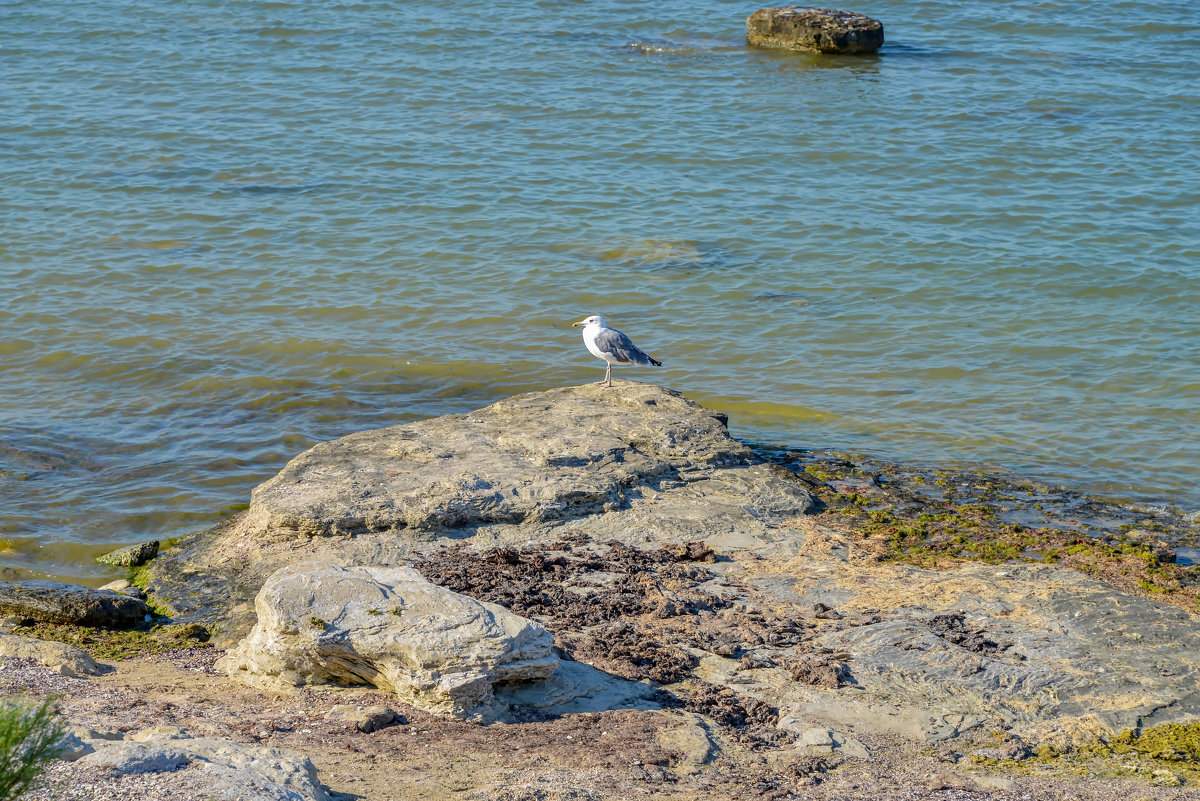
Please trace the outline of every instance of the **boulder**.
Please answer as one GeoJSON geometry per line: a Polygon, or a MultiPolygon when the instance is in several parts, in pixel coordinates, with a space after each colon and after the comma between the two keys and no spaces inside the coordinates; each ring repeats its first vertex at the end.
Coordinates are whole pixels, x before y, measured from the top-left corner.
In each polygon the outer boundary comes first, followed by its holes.
{"type": "Polygon", "coordinates": [[[96,627],[124,628],[133,626],[143,621],[150,610],[142,600],[110,591],[95,590],[79,585],[54,581],[37,580],[21,582],[0,582],[0,615],[15,615],[41,622],[68,624],[96,627]]]}
{"type": "Polygon", "coordinates": [[[796,6],[755,10],[747,19],[747,37],[750,44],[761,47],[833,54],[875,52],[884,42],[883,26],[879,21],[858,13],[838,10],[796,6]]]}
{"type": "Polygon", "coordinates": [[[520,617],[497,605],[478,601],[432,584],[411,568],[347,567],[329,563],[310,562],[279,570],[269,578],[256,598],[258,622],[248,637],[216,664],[242,682],[273,689],[310,684],[372,685],[395,694],[401,700],[434,713],[463,719],[493,717],[493,684],[548,679],[560,661],[553,650],[553,638],[540,624],[520,617]]]}
{"type": "Polygon", "coordinates": [[[97,563],[120,567],[135,567],[143,565],[157,556],[160,544],[158,540],[155,540],[115,550],[96,558],[97,563]]]}
{"type": "Polygon", "coordinates": [[[68,644],[0,633],[0,656],[12,658],[26,658],[31,659],[68,677],[91,676],[99,675],[104,671],[86,651],[68,644]]]}

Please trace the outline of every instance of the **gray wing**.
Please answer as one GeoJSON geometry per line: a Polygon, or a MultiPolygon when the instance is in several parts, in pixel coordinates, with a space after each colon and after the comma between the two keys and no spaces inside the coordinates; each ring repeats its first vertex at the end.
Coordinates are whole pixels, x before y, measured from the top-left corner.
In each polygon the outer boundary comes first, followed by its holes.
{"type": "Polygon", "coordinates": [[[596,338],[597,347],[603,352],[610,355],[616,362],[646,366],[661,364],[642,351],[623,333],[614,329],[602,328],[596,338]]]}

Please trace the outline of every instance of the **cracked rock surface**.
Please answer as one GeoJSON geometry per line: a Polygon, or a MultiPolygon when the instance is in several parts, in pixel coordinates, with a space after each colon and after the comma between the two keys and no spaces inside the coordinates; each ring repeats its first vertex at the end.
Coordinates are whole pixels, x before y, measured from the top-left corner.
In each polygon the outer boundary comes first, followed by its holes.
{"type": "Polygon", "coordinates": [[[334,684],[378,687],[421,709],[462,719],[491,717],[494,684],[548,679],[560,663],[552,648],[553,638],[542,626],[494,604],[478,601],[431,583],[411,568],[345,567],[320,561],[282,568],[270,577],[255,601],[259,620],[250,634],[216,665],[240,681],[269,689],[287,689],[308,684],[334,684]]]}
{"type": "MultiPolygon", "coordinates": [[[[561,663],[551,679],[493,689],[500,719],[535,729],[582,714],[646,721],[648,739],[684,755],[655,765],[637,763],[645,781],[684,783],[714,778],[736,784],[766,762],[784,778],[762,792],[801,786],[846,760],[878,760],[901,740],[921,748],[1027,756],[1030,745],[1078,742],[1200,715],[1200,621],[1194,613],[1062,566],[1030,562],[994,564],[966,560],[929,567],[885,559],[862,532],[815,499],[825,485],[797,466],[732,439],[721,416],[660,387],[618,381],[611,390],[588,386],[516,396],[479,410],[345,437],[309,450],[256,490],[247,512],[184,541],[149,566],[150,592],[180,620],[213,626],[218,646],[230,647],[258,621],[253,599],[280,568],[317,560],[351,569],[414,570],[434,585],[536,622],[548,632],[561,663]]],[[[293,614],[296,630],[308,619],[317,638],[334,630],[338,612],[293,614]]],[[[389,690],[367,671],[355,674],[380,690],[389,690]]]]}
{"type": "Polygon", "coordinates": [[[729,435],[723,417],[661,387],[620,381],[612,390],[590,385],[515,396],[466,415],[451,415],[357,434],[320,444],[297,456],[277,475],[255,489],[247,512],[184,542],[149,565],[150,589],[155,597],[173,608],[179,621],[223,622],[228,644],[253,624],[253,599],[272,571],[306,557],[348,564],[381,565],[405,564],[441,541],[467,539],[492,545],[522,544],[570,526],[594,536],[633,542],[683,542],[703,539],[711,545],[738,549],[766,545],[784,520],[810,511],[815,503],[807,485],[790,472],[768,462],[729,435]]]}

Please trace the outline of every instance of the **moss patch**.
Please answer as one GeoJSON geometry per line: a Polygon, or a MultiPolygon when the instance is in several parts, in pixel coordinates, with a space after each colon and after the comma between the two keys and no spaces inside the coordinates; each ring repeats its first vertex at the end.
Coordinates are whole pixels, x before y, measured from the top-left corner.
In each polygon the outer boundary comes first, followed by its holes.
{"type": "Polygon", "coordinates": [[[1186,543],[1197,537],[1194,521],[1169,513],[1148,512],[1063,489],[1040,486],[1010,477],[978,471],[925,471],[906,465],[853,460],[808,452],[759,450],[812,485],[824,507],[820,522],[844,532],[869,558],[913,564],[930,569],[950,568],[967,561],[997,564],[1012,562],[1045,562],[1076,570],[1130,592],[1200,613],[1200,566],[1175,565],[1169,542],[1186,543]]]}
{"type": "Polygon", "coordinates": [[[82,648],[95,658],[105,660],[121,660],[144,655],[207,647],[208,631],[198,624],[149,625],[129,630],[115,630],[60,624],[38,623],[34,625],[15,627],[12,633],[44,640],[61,642],[82,648]]]}
{"type": "Polygon", "coordinates": [[[1113,754],[1130,755],[1171,763],[1182,763],[1194,771],[1200,771],[1200,720],[1184,724],[1178,723],[1162,724],[1139,732],[1127,731],[1112,740],[1108,745],[1113,754]]]}
{"type": "Polygon", "coordinates": [[[1107,740],[1099,739],[1064,748],[1041,744],[1025,759],[992,759],[974,754],[969,761],[978,766],[1026,775],[1081,775],[1111,777],[1132,777],[1151,785],[1169,787],[1200,785],[1200,720],[1188,723],[1166,723],[1141,731],[1129,730],[1107,740]]]}

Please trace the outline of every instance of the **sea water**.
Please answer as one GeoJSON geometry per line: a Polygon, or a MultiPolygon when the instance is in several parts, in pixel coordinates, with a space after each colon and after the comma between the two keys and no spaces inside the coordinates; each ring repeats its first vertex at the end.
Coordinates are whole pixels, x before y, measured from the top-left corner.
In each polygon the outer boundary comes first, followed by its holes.
{"type": "Polygon", "coordinates": [[[736,437],[801,449],[846,448],[914,462],[993,465],[1142,503],[1200,509],[1200,112],[1196,64],[1200,9],[1194,2],[875,2],[851,8],[884,21],[887,42],[877,55],[834,57],[748,48],[743,20],[756,6],[716,0],[671,5],[636,2],[340,3],[43,0],[0,4],[0,568],[5,578],[52,576],[100,584],[114,573],[89,562],[114,546],[200,530],[247,502],[251,488],[316,440],[479,406],[514,393],[600,380],[604,365],[588,354],[571,322],[599,312],[665,366],[617,371],[617,377],[663,383],[728,414],[736,437]]]}

